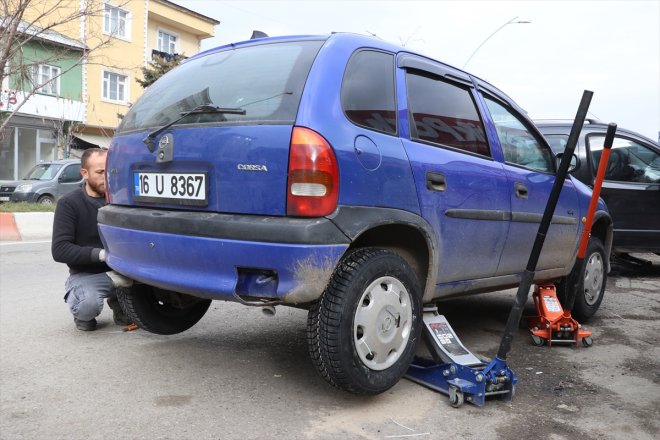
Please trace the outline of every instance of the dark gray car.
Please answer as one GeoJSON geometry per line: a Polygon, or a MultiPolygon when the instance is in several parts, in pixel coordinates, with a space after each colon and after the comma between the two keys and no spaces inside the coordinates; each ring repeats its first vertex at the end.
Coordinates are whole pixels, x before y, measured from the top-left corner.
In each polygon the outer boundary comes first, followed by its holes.
{"type": "MultiPolygon", "coordinates": [[[[654,141],[634,132],[618,127],[602,187],[601,196],[608,206],[614,225],[613,250],[618,255],[639,252],[647,252],[660,253],[660,146],[654,141]]],[[[598,167],[607,125],[596,121],[590,120],[585,123],[580,135],[576,152],[581,164],[572,174],[584,183],[592,187],[598,167]]],[[[572,122],[558,122],[536,121],[536,125],[546,138],[555,153],[564,152],[572,122]]]]}
{"type": "Polygon", "coordinates": [[[80,159],[66,159],[68,160],[46,161],[38,163],[29,171],[24,179],[11,182],[5,182],[0,185],[0,202],[25,202],[51,204],[64,195],[80,187],[83,178],[80,173],[81,165],[80,159]]]}

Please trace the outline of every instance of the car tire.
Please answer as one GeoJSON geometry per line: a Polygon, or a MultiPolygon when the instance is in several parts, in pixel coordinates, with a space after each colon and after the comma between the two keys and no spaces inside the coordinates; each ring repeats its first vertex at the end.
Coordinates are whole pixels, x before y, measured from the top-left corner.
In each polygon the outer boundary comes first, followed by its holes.
{"type": "Polygon", "coordinates": [[[39,204],[46,205],[51,205],[55,202],[53,197],[49,195],[42,195],[37,199],[37,203],[39,204]]]}
{"type": "Polygon", "coordinates": [[[580,321],[587,321],[594,315],[601,305],[605,292],[607,277],[606,252],[600,239],[592,236],[589,240],[583,264],[576,263],[570,275],[562,280],[559,284],[557,290],[558,297],[563,307],[566,307],[572,289],[576,289],[574,303],[571,311],[573,317],[580,321]]]}
{"type": "Polygon", "coordinates": [[[156,334],[169,335],[180,333],[195,325],[204,315],[210,306],[211,300],[203,299],[161,289],[144,284],[136,284],[130,288],[118,289],[117,296],[124,311],[134,323],[143,329],[156,334]]]}
{"type": "Polygon", "coordinates": [[[370,248],[363,248],[352,252],[340,261],[320,299],[314,303],[309,312],[307,325],[309,353],[316,367],[324,379],[335,387],[357,394],[379,394],[394,386],[406,372],[415,352],[422,328],[421,309],[421,294],[415,274],[404,259],[390,250],[370,248]]]}

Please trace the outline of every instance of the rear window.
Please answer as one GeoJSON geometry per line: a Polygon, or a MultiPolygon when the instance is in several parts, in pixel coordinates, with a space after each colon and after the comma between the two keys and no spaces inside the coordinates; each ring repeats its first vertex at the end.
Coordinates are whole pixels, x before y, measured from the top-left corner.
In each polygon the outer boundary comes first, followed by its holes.
{"type": "Polygon", "coordinates": [[[122,132],[155,128],[172,122],[184,113],[204,104],[225,108],[245,109],[245,115],[222,113],[200,114],[188,116],[176,124],[212,123],[217,124],[274,123],[294,123],[304,84],[314,59],[324,41],[298,41],[292,42],[264,44],[225,50],[190,60],[165,75],[150,87],[125,116],[117,131],[122,132]]]}

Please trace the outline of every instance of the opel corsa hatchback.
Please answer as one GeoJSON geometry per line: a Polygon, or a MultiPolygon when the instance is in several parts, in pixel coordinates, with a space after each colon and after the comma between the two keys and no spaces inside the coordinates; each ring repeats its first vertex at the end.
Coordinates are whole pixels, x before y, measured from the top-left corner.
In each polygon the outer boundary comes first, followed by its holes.
{"type": "MultiPolygon", "coordinates": [[[[122,294],[121,301],[140,328],[168,335],[186,330],[203,316],[212,300],[234,301],[251,306],[284,305],[308,309],[308,350],[319,372],[331,384],[354,393],[381,393],[395,384],[406,371],[420,337],[423,305],[445,298],[514,287],[522,276],[555,176],[555,160],[547,143],[517,105],[495,87],[460,70],[380,40],[348,34],[269,38],[224,46],[194,56],[152,85],[126,115],[111,145],[106,170],[110,205],[99,211],[99,224],[110,267],[138,281],[137,287],[122,294]]],[[[599,205],[585,267],[573,268],[591,190],[570,177],[564,186],[538,265],[536,281],[558,281],[563,292],[575,283],[579,291],[575,310],[587,317],[595,312],[603,298],[611,239],[611,223],[604,204],[599,205]]]]}

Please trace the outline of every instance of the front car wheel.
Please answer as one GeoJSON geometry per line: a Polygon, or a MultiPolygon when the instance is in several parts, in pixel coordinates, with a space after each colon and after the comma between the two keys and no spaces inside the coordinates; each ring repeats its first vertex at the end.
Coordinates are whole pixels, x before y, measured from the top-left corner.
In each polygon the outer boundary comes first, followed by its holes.
{"type": "Polygon", "coordinates": [[[55,201],[53,197],[49,195],[43,195],[38,198],[37,203],[43,205],[52,205],[56,202],[55,201]]]}
{"type": "Polygon", "coordinates": [[[604,296],[607,278],[607,266],[606,253],[602,242],[597,237],[591,236],[589,240],[584,260],[581,264],[576,263],[570,275],[560,282],[557,289],[558,297],[563,307],[568,306],[570,295],[575,295],[574,303],[571,311],[573,316],[580,321],[585,321],[591,318],[599,308],[604,296]]]}

